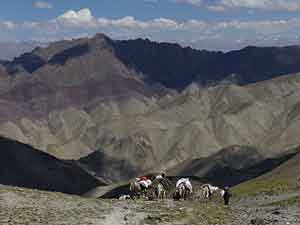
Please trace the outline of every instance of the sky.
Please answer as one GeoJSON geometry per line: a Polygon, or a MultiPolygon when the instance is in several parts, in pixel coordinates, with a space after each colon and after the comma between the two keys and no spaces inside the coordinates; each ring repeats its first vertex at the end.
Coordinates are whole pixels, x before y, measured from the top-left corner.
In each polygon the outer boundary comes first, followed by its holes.
{"type": "Polygon", "coordinates": [[[219,50],[225,51],[240,48],[251,45],[262,46],[276,46],[300,44],[300,0],[2,0],[0,11],[0,42],[27,41],[49,42],[64,39],[68,39],[92,36],[97,33],[104,33],[114,39],[148,38],[155,41],[166,42],[174,42],[200,49],[219,50]]]}

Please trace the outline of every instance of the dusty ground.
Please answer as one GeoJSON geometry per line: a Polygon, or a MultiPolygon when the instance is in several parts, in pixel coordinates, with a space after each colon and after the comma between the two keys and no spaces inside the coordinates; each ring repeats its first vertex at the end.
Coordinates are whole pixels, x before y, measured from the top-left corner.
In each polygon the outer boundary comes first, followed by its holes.
{"type": "Polygon", "coordinates": [[[280,225],[300,225],[300,192],[269,196],[257,196],[234,199],[232,203],[229,207],[225,207],[220,200],[206,201],[175,201],[171,200],[155,201],[143,201],[139,200],[135,201],[130,200],[126,201],[110,200],[91,199],[57,193],[52,193],[4,186],[0,186],[0,225],[14,225],[25,224],[40,225],[44,224],[55,225],[74,225],[79,224],[102,225],[154,225],[158,224],[167,225],[174,225],[179,224],[194,225],[248,225],[252,224],[259,225],[271,224],[280,225]]]}
{"type": "Polygon", "coordinates": [[[234,217],[234,224],[246,225],[250,224],[259,225],[266,225],[270,224],[275,225],[300,225],[300,192],[294,193],[286,193],[278,195],[261,195],[250,197],[246,197],[236,201],[231,206],[233,211],[234,217]]]}

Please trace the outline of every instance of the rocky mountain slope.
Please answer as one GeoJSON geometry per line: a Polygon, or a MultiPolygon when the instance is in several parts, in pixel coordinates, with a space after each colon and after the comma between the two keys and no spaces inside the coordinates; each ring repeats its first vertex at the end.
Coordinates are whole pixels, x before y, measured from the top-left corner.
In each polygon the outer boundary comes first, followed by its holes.
{"type": "MultiPolygon", "coordinates": [[[[101,34],[90,39],[86,38],[70,41],[53,42],[48,48],[39,48],[4,65],[6,73],[10,73],[0,83],[0,134],[29,144],[58,158],[79,161],[80,166],[106,179],[113,181],[125,179],[135,175],[153,171],[167,170],[188,160],[210,157],[220,150],[234,145],[245,146],[253,146],[255,150],[253,154],[259,156],[259,160],[276,157],[280,153],[300,145],[297,134],[299,130],[299,112],[300,77],[297,73],[248,85],[222,84],[206,88],[196,83],[192,83],[180,93],[165,87],[173,87],[153,78],[151,74],[141,68],[139,64],[133,65],[136,60],[131,54],[132,42],[114,41],[101,34]],[[109,161],[115,166],[109,168],[109,161]],[[121,53],[129,53],[126,57],[121,53]]],[[[196,53],[205,59],[209,54],[212,61],[214,53],[203,52],[166,44],[156,44],[146,41],[153,51],[148,57],[155,57],[161,51],[169,52],[165,49],[177,49],[167,54],[178,56],[178,61],[196,53]],[[187,53],[180,54],[181,50],[187,53]]],[[[293,66],[297,59],[297,47],[268,50],[277,54],[266,57],[273,62],[272,75],[290,70],[275,70],[280,63],[272,59],[285,59],[293,66]],[[290,61],[286,55],[290,55],[294,60],[290,61]],[[292,48],[293,55],[288,54],[292,48]]],[[[250,61],[263,49],[249,48],[232,54],[242,59],[245,54],[250,61]],[[248,50],[254,54],[248,55],[248,50]]],[[[260,70],[256,71],[252,64],[247,64],[255,74],[260,74],[260,70]]],[[[144,40],[138,40],[140,48],[144,49],[144,40]]],[[[295,72],[298,67],[290,66],[295,72]]],[[[251,82],[258,80],[253,76],[251,82]]],[[[162,64],[161,69],[167,68],[162,64]]],[[[238,65],[244,65],[241,61],[238,65]]],[[[148,68],[150,64],[144,64],[148,68]]]]}
{"type": "Polygon", "coordinates": [[[298,113],[300,79],[298,75],[291,75],[260,83],[242,87],[233,85],[202,88],[196,85],[191,86],[181,94],[175,95],[168,95],[163,98],[146,98],[142,99],[130,98],[124,102],[104,102],[93,108],[82,108],[70,107],[50,112],[48,116],[41,119],[23,118],[19,120],[1,122],[0,128],[1,134],[23,141],[58,157],[68,159],[78,159],[91,154],[94,150],[99,149],[105,157],[124,162],[130,175],[133,171],[145,172],[149,170],[158,170],[171,168],[184,161],[209,156],[228,146],[237,145],[250,145],[256,147],[261,159],[274,156],[300,144],[297,135],[299,111],[298,113]]]}
{"type": "Polygon", "coordinates": [[[0,138],[1,157],[0,158],[0,183],[2,184],[26,187],[43,190],[56,191],[73,194],[82,194],[95,187],[103,184],[80,168],[71,163],[65,162],[47,154],[39,151],[21,143],[4,138],[0,138]]]}

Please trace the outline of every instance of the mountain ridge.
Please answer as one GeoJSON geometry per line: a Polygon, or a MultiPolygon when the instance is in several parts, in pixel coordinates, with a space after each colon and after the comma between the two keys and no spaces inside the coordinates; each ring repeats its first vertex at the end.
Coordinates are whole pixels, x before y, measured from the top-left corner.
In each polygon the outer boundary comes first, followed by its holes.
{"type": "Polygon", "coordinates": [[[15,74],[22,73],[29,74],[33,73],[40,68],[46,65],[54,62],[62,64],[65,61],[61,58],[61,54],[70,57],[71,54],[80,53],[80,47],[82,51],[94,50],[106,48],[113,52],[116,57],[129,68],[136,71],[136,76],[143,79],[148,84],[160,84],[167,88],[182,90],[192,83],[197,82],[203,85],[208,85],[225,80],[234,75],[236,78],[234,82],[244,85],[270,79],[285,74],[300,72],[300,47],[295,45],[283,47],[261,47],[249,46],[242,49],[226,52],[201,50],[193,49],[190,47],[182,47],[177,43],[156,42],[145,39],[123,40],[113,40],[103,34],[99,33],[92,38],[85,38],[60,41],[52,43],[46,48],[39,47],[35,49],[30,53],[26,53],[5,64],[7,71],[11,74],[15,74]]]}

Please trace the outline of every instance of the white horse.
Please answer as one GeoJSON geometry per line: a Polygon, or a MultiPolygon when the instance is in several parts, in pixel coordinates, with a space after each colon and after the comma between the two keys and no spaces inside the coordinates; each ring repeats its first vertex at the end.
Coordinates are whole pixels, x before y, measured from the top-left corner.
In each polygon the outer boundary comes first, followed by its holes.
{"type": "Polygon", "coordinates": [[[217,192],[219,192],[222,198],[224,194],[224,192],[223,194],[224,190],[216,186],[215,186],[208,184],[203,184],[202,186],[201,184],[200,190],[200,194],[199,192],[198,196],[203,198],[206,199],[211,199],[212,195],[217,192]]]}
{"type": "Polygon", "coordinates": [[[192,193],[193,192],[192,187],[192,185],[188,178],[182,178],[176,182],[176,188],[175,192],[174,197],[179,200],[182,199],[186,200],[192,193]]]}
{"type": "Polygon", "coordinates": [[[159,183],[156,188],[156,191],[158,199],[165,199],[166,197],[166,190],[162,184],[160,183],[159,183]]]}

